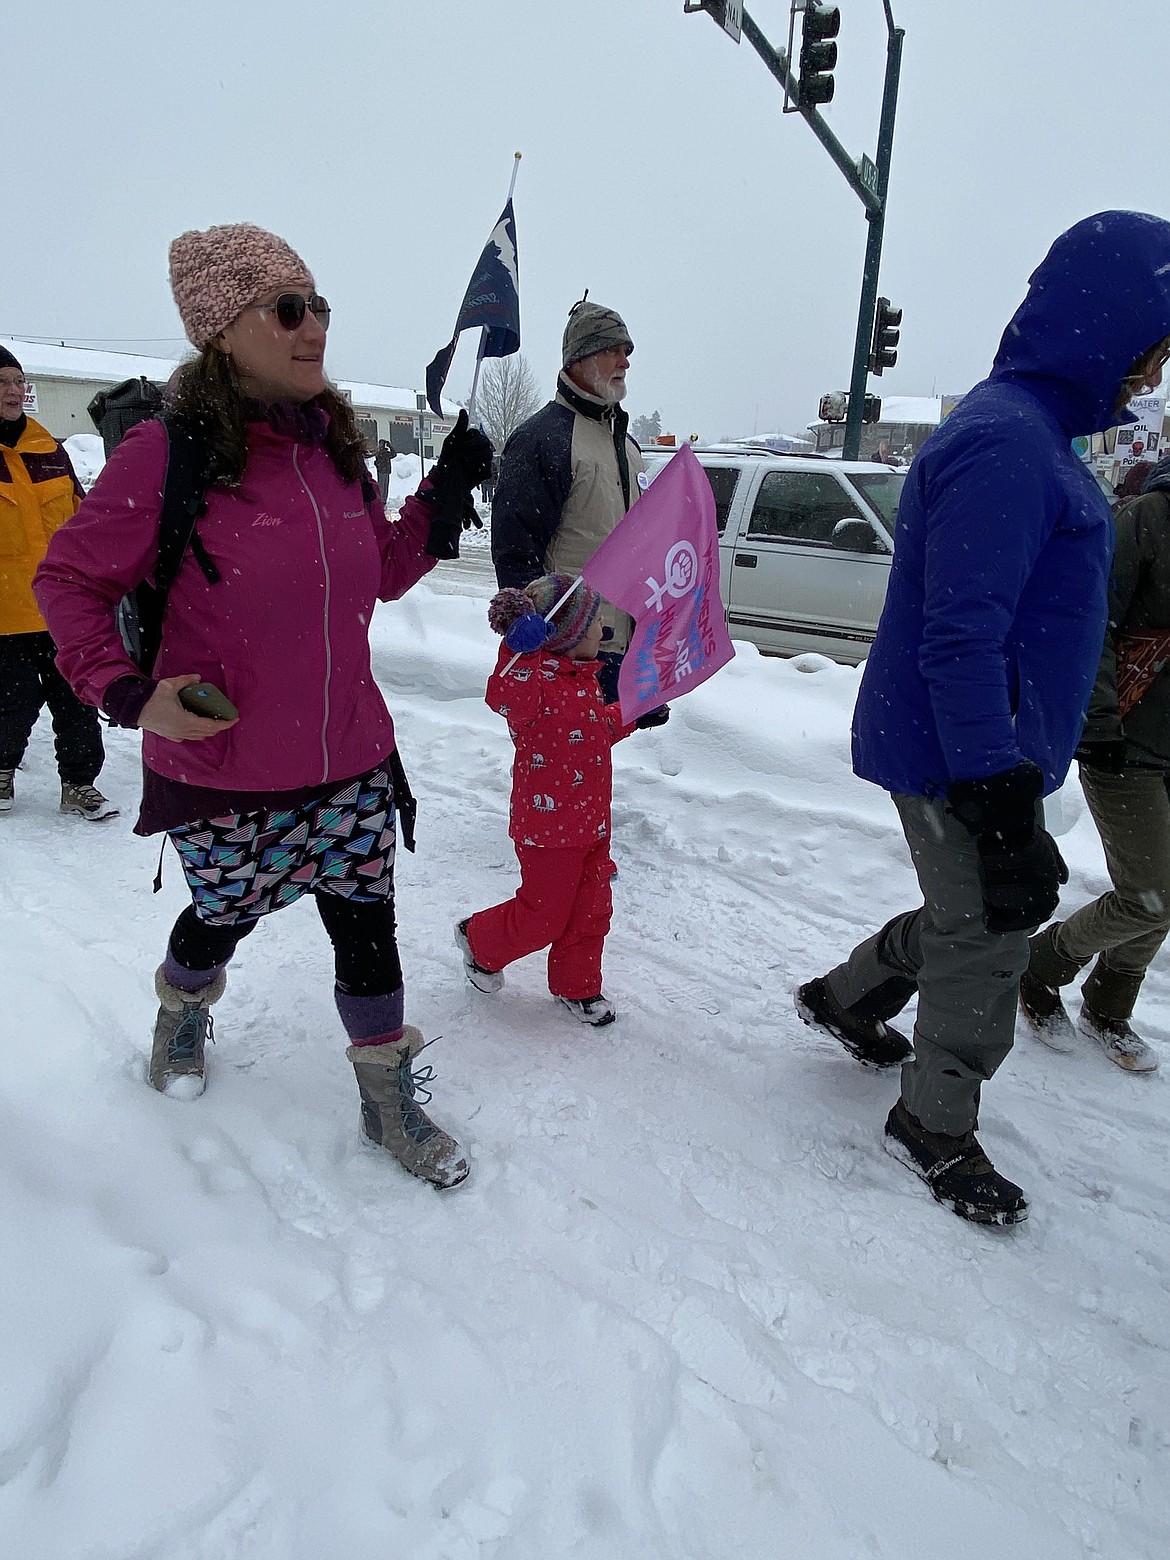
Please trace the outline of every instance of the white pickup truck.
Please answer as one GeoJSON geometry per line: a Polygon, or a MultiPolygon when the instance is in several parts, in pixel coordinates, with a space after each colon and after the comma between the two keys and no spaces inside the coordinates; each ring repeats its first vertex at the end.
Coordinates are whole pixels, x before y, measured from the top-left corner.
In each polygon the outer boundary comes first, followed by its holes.
{"type": "MultiPolygon", "coordinates": [[[[720,535],[720,584],[730,635],[756,644],[762,651],[787,655],[813,650],[846,664],[856,664],[867,658],[884,600],[893,548],[894,521],[905,472],[879,463],[842,461],[815,456],[699,449],[695,452],[711,483],[720,535]]],[[[644,454],[650,481],[663,468],[673,451],[652,449],[644,454]]]]}

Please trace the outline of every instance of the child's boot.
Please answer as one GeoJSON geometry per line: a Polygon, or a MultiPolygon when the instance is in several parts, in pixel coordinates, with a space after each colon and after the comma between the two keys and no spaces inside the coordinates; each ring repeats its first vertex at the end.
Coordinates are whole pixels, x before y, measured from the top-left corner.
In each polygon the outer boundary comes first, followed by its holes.
{"type": "Polygon", "coordinates": [[[593,997],[577,1000],[557,996],[556,1001],[569,1011],[579,1022],[596,1027],[607,1025],[615,1021],[617,1014],[615,1006],[603,993],[593,997]]]}

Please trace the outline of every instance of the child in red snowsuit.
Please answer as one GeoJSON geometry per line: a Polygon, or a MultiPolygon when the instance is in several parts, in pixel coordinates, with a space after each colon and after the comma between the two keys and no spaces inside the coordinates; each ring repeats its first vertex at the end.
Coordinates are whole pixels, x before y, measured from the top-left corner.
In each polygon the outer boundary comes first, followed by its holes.
{"type": "Polygon", "coordinates": [[[573,583],[571,576],[553,573],[520,590],[501,590],[489,605],[489,624],[506,638],[487,688],[486,703],[506,718],[515,747],[509,829],[519,861],[522,882],[514,897],[457,923],[455,933],[469,981],[482,991],[498,991],[504,983],[502,970],[513,961],[547,947],[549,992],[582,1022],[595,1025],[612,1023],[617,1012],[602,991],[600,960],[612,913],[611,878],[614,870],[609,851],[613,744],[634,729],[622,723],[619,704],[604,704],[597,677],[601,631],[598,594],[582,582],[550,621],[545,620],[573,583]]]}

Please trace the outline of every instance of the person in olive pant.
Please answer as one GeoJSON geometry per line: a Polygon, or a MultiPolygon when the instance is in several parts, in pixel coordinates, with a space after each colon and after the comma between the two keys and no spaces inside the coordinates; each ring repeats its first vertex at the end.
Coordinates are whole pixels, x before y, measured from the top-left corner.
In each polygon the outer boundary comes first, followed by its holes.
{"type": "Polygon", "coordinates": [[[1170,681],[1165,669],[1170,660],[1170,461],[1168,457],[1148,472],[1141,496],[1130,501],[1116,516],[1117,539],[1110,581],[1110,624],[1082,738],[1077,750],[1082,788],[1103,844],[1112,887],[1105,894],[1034,936],[1020,990],[1021,1012],[1039,1038],[1060,1051],[1075,1045],[1073,1025],[1061,1001],[1060,988],[1071,983],[1095,956],[1096,962],[1084,984],[1077,1028],[1101,1046],[1108,1058],[1127,1071],[1148,1072],[1158,1068],[1156,1053],[1129,1023],[1145,974],[1170,930],[1170,681]]]}

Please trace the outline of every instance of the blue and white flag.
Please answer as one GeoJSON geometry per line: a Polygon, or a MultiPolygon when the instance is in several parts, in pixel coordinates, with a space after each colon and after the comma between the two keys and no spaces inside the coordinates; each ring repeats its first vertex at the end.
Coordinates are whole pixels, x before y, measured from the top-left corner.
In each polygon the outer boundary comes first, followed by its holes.
{"type": "Polygon", "coordinates": [[[426,390],[429,406],[436,416],[443,416],[440,398],[460,334],[467,328],[482,327],[483,332],[478,357],[506,357],[520,350],[520,334],[517,252],[513,206],[509,200],[485,246],[463,299],[452,339],[435,357],[426,369],[426,390]]]}

